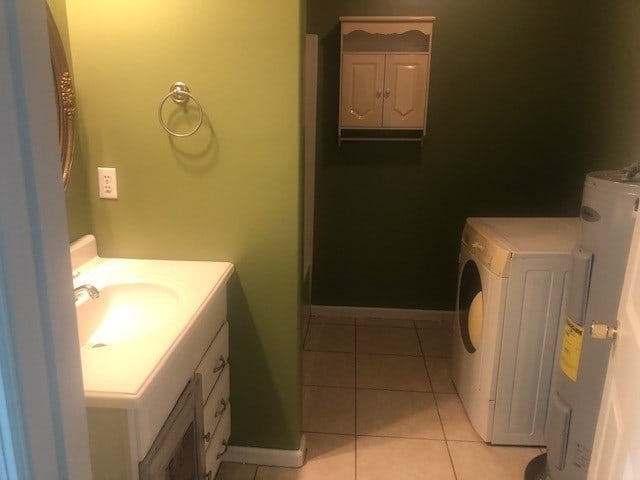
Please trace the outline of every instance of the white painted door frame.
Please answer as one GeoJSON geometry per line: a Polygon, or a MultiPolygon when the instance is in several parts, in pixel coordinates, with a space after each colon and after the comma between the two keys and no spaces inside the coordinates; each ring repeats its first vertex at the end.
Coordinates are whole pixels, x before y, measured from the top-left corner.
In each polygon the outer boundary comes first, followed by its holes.
{"type": "Polygon", "coordinates": [[[618,335],[613,343],[598,420],[592,457],[588,475],[588,480],[636,480],[640,474],[640,417],[638,410],[640,391],[640,382],[637,372],[640,359],[640,216],[637,216],[624,282],[621,300],[617,315],[618,335]]]}
{"type": "Polygon", "coordinates": [[[15,479],[86,480],[91,478],[82,378],[73,300],[64,197],[61,183],[55,107],[43,0],[0,0],[0,478],[15,479]]]}

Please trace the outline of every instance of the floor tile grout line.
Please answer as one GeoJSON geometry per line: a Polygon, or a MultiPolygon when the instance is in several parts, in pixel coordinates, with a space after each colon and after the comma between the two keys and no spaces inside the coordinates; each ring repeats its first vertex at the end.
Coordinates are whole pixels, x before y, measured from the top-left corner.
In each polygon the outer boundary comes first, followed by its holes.
{"type": "Polygon", "coordinates": [[[337,326],[352,327],[357,326],[353,323],[332,323],[324,322],[326,323],[314,322],[310,322],[310,326],[337,326]]]}
{"type": "Polygon", "coordinates": [[[358,323],[357,320],[355,324],[357,327],[372,328],[387,328],[400,329],[409,330],[414,328],[414,326],[403,326],[386,324],[380,323],[382,324],[368,324],[358,323]]]}
{"type": "Polygon", "coordinates": [[[422,353],[419,355],[409,355],[405,354],[389,353],[384,353],[364,352],[359,352],[361,353],[357,353],[357,355],[378,356],[393,357],[412,358],[423,357],[422,353]]]}
{"type": "MultiPolygon", "coordinates": [[[[437,398],[435,392],[433,394],[434,401],[438,415],[438,417],[442,430],[444,438],[445,445],[452,470],[455,480],[459,479],[458,478],[448,442],[446,429],[445,428],[437,398]]],[[[427,366],[426,357],[424,354],[424,350],[422,347],[422,342],[419,342],[421,350],[423,354],[423,362],[428,375],[431,388],[434,389],[429,370],[427,366]]],[[[416,326],[416,333],[420,341],[420,337],[417,326],[414,321],[414,325],[416,326]]]]}
{"type": "MultiPolygon", "coordinates": [[[[424,354],[424,350],[422,346],[422,342],[420,341],[420,337],[418,332],[418,328],[415,321],[414,322],[415,332],[418,338],[418,341],[420,349],[424,367],[426,372],[429,383],[429,386],[432,392],[434,391],[433,381],[432,380],[431,375],[428,368],[426,360],[426,356],[424,354]]],[[[435,400],[435,395],[434,398],[435,400]]]]}
{"type": "Polygon", "coordinates": [[[302,348],[303,351],[306,351],[306,348],[307,340],[311,330],[311,322],[309,319],[309,325],[308,323],[307,328],[304,336],[302,348]]]}
{"type": "Polygon", "coordinates": [[[422,355],[420,354],[412,355],[392,353],[372,352],[356,352],[356,354],[361,355],[376,355],[388,357],[397,356],[401,357],[418,358],[422,357],[422,355]]]}
{"type": "MultiPolygon", "coordinates": [[[[368,437],[388,439],[420,440],[428,441],[447,442],[463,442],[458,440],[447,440],[444,438],[418,437],[395,435],[388,435],[360,433],[329,432],[325,431],[305,430],[302,433],[309,434],[338,435],[348,437],[368,437]]],[[[477,441],[465,441],[469,443],[483,444],[483,442],[477,441]]]]}
{"type": "Polygon", "coordinates": [[[455,466],[449,446],[449,439],[447,438],[447,434],[442,417],[439,404],[434,393],[434,400],[436,405],[436,409],[438,413],[438,416],[445,439],[445,444],[447,451],[448,456],[455,480],[459,479],[458,478],[455,466]]]}
{"type": "Polygon", "coordinates": [[[358,327],[355,325],[354,332],[354,385],[355,389],[354,396],[354,423],[353,427],[354,435],[354,480],[357,480],[358,475],[357,460],[358,445],[357,444],[357,408],[358,394],[357,390],[358,379],[357,381],[358,376],[357,355],[358,355],[357,348],[357,343],[358,327]]]}
{"type": "MultiPolygon", "coordinates": [[[[415,440],[436,441],[450,443],[465,443],[483,445],[487,445],[484,441],[462,440],[457,440],[453,439],[449,440],[442,438],[430,438],[420,437],[398,436],[391,436],[367,434],[356,434],[356,437],[364,437],[383,438],[387,439],[389,438],[393,438],[409,440],[415,440]]],[[[325,433],[323,432],[308,432],[311,433],[325,433]]],[[[526,448],[536,448],[534,447],[523,447],[526,448]]],[[[514,448],[518,448],[516,445],[514,448]]],[[[348,435],[346,434],[340,434],[343,435],[348,435]]]]}
{"type": "Polygon", "coordinates": [[[417,437],[403,436],[393,435],[395,436],[387,435],[383,435],[377,434],[379,435],[369,434],[356,434],[356,437],[381,438],[379,439],[396,439],[409,440],[428,441],[443,442],[447,441],[443,438],[435,438],[417,437]]]}
{"type": "Polygon", "coordinates": [[[364,390],[369,390],[392,392],[407,393],[413,393],[428,394],[430,393],[434,394],[437,393],[430,390],[418,390],[396,389],[391,388],[371,387],[360,387],[356,385],[355,389],[364,390]]]}
{"type": "Polygon", "coordinates": [[[338,389],[351,390],[355,390],[356,388],[355,386],[351,387],[338,386],[324,385],[303,385],[303,387],[325,388],[330,389],[338,389]]]}
{"type": "Polygon", "coordinates": [[[305,349],[304,351],[308,352],[319,353],[340,353],[349,354],[353,354],[356,352],[351,351],[347,351],[341,350],[343,351],[337,350],[317,350],[305,349]]]}

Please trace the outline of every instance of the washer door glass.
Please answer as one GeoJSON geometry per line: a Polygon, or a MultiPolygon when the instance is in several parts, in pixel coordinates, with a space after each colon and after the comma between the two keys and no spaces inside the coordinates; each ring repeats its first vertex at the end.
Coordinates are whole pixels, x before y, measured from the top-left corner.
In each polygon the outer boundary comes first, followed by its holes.
{"type": "Polygon", "coordinates": [[[481,340],[484,319],[483,316],[483,299],[481,279],[478,269],[474,261],[466,261],[460,281],[458,300],[460,331],[461,337],[466,350],[470,353],[474,353],[481,340]]]}

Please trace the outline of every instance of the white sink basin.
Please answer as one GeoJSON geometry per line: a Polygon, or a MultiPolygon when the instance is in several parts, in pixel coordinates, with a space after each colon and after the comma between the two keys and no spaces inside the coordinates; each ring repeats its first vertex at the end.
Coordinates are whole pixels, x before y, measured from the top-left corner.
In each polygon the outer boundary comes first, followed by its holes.
{"type": "Polygon", "coordinates": [[[97,256],[95,237],[86,236],[71,245],[71,254],[74,286],[91,285],[101,293],[97,298],[90,298],[87,292],[81,292],[76,304],[78,331],[86,405],[94,407],[137,408],[158,409],[159,398],[177,396],[226,317],[226,283],[234,269],[232,264],[224,262],[150,260],[144,259],[107,258],[97,256]]]}
{"type": "Polygon", "coordinates": [[[176,288],[156,283],[147,283],[138,282],[107,285],[101,288],[99,298],[91,299],[88,294],[83,294],[76,303],[77,316],[80,345],[94,348],[107,346],[131,341],[164,327],[167,322],[176,321],[176,315],[181,298],[176,288]]]}

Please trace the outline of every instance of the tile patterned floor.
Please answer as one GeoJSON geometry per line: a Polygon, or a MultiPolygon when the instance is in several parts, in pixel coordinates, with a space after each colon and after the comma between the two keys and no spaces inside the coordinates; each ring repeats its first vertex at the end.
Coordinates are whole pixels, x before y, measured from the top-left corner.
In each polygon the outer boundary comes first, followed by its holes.
{"type": "Polygon", "coordinates": [[[215,480],[517,480],[521,480],[527,463],[542,452],[539,448],[489,446],[483,442],[471,426],[450,378],[449,365],[451,330],[442,322],[332,317],[313,317],[305,340],[303,358],[303,429],[307,438],[307,462],[300,469],[223,463],[215,480]]]}

